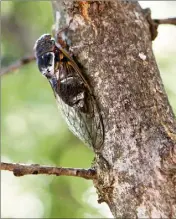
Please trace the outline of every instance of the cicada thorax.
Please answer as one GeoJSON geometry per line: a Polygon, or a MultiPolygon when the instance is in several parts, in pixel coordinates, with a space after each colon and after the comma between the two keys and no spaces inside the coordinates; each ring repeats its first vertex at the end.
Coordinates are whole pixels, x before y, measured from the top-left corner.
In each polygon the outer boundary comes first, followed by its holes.
{"type": "Polygon", "coordinates": [[[88,92],[87,88],[82,80],[79,76],[80,75],[76,75],[74,70],[69,59],[63,55],[63,53],[59,51],[55,51],[55,72],[58,83],[55,89],[55,91],[64,102],[71,107],[75,107],[74,108],[79,110],[84,113],[91,113],[91,109],[88,106],[88,92]]]}

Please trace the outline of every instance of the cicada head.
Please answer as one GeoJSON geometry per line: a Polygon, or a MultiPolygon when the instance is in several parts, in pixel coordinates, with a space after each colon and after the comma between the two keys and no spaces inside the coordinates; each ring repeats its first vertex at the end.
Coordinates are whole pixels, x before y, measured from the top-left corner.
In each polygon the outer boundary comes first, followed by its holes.
{"type": "Polygon", "coordinates": [[[54,50],[55,46],[55,41],[50,34],[43,34],[36,42],[34,46],[35,53],[36,57],[37,58],[44,54],[48,52],[52,52],[54,50]]]}
{"type": "Polygon", "coordinates": [[[55,41],[51,36],[50,34],[43,34],[36,42],[34,47],[35,53],[35,57],[36,55],[38,67],[41,73],[48,78],[51,78],[54,74],[54,67],[55,63],[54,62],[55,56],[54,51],[55,45],[55,41]]]}

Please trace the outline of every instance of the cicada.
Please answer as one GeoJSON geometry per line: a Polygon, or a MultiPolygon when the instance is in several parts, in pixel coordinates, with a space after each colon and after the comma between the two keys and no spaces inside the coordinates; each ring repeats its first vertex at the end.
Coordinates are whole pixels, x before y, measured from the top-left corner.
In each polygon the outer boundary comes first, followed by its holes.
{"type": "Polygon", "coordinates": [[[90,86],[84,76],[81,70],[78,66],[73,57],[69,52],[64,49],[52,38],[50,34],[43,34],[36,42],[34,48],[38,66],[39,70],[48,80],[53,90],[56,100],[59,105],[61,109],[62,114],[66,121],[70,130],[80,139],[86,144],[96,150],[100,149],[103,143],[104,139],[104,131],[103,120],[97,102],[90,86]]]}

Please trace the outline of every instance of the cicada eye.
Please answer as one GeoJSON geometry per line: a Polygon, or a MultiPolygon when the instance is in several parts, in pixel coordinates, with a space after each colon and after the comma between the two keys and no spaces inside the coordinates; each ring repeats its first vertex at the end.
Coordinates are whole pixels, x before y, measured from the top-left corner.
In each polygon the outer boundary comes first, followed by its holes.
{"type": "Polygon", "coordinates": [[[47,77],[47,78],[52,76],[54,73],[54,54],[53,52],[49,52],[44,54],[38,58],[38,67],[41,73],[47,77]]]}
{"type": "Polygon", "coordinates": [[[53,59],[54,54],[50,52],[48,53],[47,53],[42,56],[44,61],[45,66],[47,67],[48,66],[52,66],[53,65],[54,57],[53,59]]]}

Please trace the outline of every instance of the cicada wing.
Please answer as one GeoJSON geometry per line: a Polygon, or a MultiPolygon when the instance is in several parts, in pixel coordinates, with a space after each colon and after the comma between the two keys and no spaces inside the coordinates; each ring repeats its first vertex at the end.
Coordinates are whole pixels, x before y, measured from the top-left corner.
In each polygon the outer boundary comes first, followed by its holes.
{"type": "MultiPolygon", "coordinates": [[[[80,94],[74,97],[74,103],[71,107],[71,104],[67,104],[63,96],[59,93],[59,89],[61,89],[61,85],[58,84],[58,90],[56,94],[56,98],[60,108],[61,112],[67,123],[70,130],[81,140],[86,144],[95,149],[99,150],[103,144],[104,138],[104,130],[102,118],[96,101],[94,97],[87,88],[87,83],[85,86],[85,81],[82,80],[82,77],[79,77],[80,71],[78,75],[77,69],[73,68],[74,64],[70,64],[70,62],[66,62],[59,65],[58,71],[58,75],[65,75],[64,80],[65,83],[68,84],[70,83],[70,76],[81,82],[84,86],[86,92],[83,100],[82,101],[86,101],[87,112],[83,110],[79,104],[81,103],[81,99],[80,94]]],[[[70,95],[67,99],[68,103],[69,98],[75,91],[79,86],[72,87],[72,93],[70,90],[70,85],[64,87],[64,95],[70,95]]],[[[58,81],[60,84],[63,79],[60,78],[58,81]]]]}

